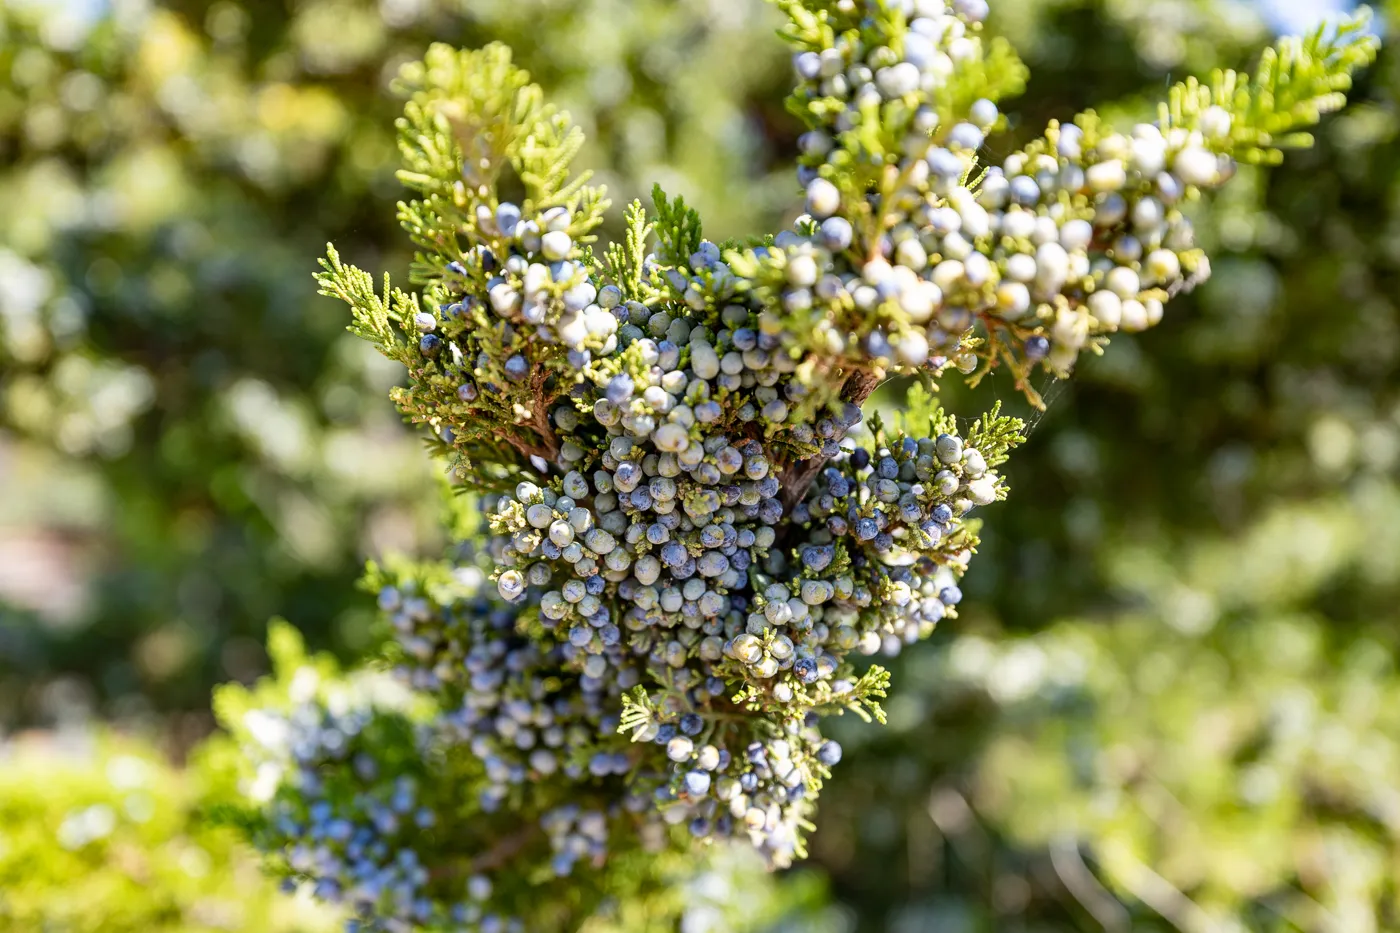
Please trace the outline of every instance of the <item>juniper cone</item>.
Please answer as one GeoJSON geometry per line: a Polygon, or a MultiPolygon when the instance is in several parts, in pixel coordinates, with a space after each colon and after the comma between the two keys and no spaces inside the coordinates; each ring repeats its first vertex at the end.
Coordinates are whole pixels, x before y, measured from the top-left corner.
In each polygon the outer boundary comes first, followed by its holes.
{"type": "Polygon", "coordinates": [[[394,399],[482,510],[484,525],[448,562],[369,573],[395,637],[386,655],[393,675],[365,671],[351,690],[304,683],[291,703],[239,713],[266,811],[253,833],[287,877],[353,909],[350,929],[565,930],[629,893],[646,852],[693,852],[730,839],[757,849],[774,868],[801,859],[819,793],[843,754],[821,731],[823,717],[849,712],[879,720],[889,675],[863,657],[896,654],[958,614],[959,580],[978,544],[975,511],[1007,496],[999,468],[1022,437],[1023,423],[994,409],[970,421],[940,409],[932,392],[953,371],[974,381],[999,368],[1037,405],[1032,376],[1068,377],[1082,352],[1100,352],[1117,330],[1140,331],[1161,321],[1168,298],[1210,274],[1188,218],[1191,203],[1229,182],[1239,162],[1272,163],[1342,99],[1352,73],[1375,54],[1361,16],[1266,51],[1252,78],[1228,71],[1174,86],[1152,122],[1120,129],[1084,112],[993,165],[983,142],[1006,125],[997,101],[1020,91],[1027,76],[1008,44],[984,34],[984,0],[781,0],[798,84],[788,107],[806,125],[799,173],[807,210],[789,230],[745,242],[709,243],[694,210],[656,190],[652,210],[630,205],[625,240],[597,249],[592,235],[609,202],[569,165],[582,137],[496,45],[468,53],[439,45],[400,73],[402,181],[416,193],[398,212],[418,249],[409,292],[376,281],[330,251],[319,285],[352,307],[354,331],[409,371],[394,399]],[[916,377],[897,423],[862,422],[861,403],[887,378],[916,377]]]}

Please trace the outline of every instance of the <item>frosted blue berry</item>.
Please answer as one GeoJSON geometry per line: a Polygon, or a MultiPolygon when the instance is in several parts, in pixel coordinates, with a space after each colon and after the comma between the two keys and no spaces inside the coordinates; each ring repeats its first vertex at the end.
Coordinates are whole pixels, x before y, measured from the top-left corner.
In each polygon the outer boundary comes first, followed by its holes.
{"type": "Polygon", "coordinates": [[[569,496],[575,499],[582,499],[589,495],[590,490],[587,481],[583,475],[576,471],[572,471],[565,476],[563,483],[564,492],[569,496]]]}
{"type": "Polygon", "coordinates": [[[624,373],[613,377],[609,382],[606,389],[606,397],[609,402],[615,405],[620,405],[630,397],[635,388],[635,384],[631,377],[624,373]]]}
{"type": "Polygon", "coordinates": [[[836,213],[840,206],[840,193],[834,184],[823,178],[816,178],[807,187],[807,210],[815,218],[819,220],[827,218],[836,213]]]}
{"type": "Polygon", "coordinates": [[[687,794],[693,797],[701,797],[707,794],[711,785],[711,776],[703,770],[688,771],[683,779],[685,788],[687,794]]]}
{"type": "Polygon", "coordinates": [[[820,234],[822,245],[827,249],[833,252],[841,252],[849,248],[853,241],[853,229],[849,221],[841,217],[829,217],[821,223],[820,234]]]}
{"type": "Polygon", "coordinates": [[[1009,180],[1009,193],[1012,201],[1023,206],[1033,206],[1038,203],[1041,193],[1039,185],[1029,176],[1022,175],[1009,180]]]}
{"type": "Polygon", "coordinates": [[[498,589],[502,597],[508,601],[514,600],[520,597],[525,588],[525,578],[518,570],[507,570],[501,574],[498,580],[498,589]]]}
{"type": "Polygon", "coordinates": [[[818,572],[826,569],[831,563],[834,557],[834,548],[830,545],[823,546],[813,545],[806,545],[800,551],[802,562],[807,569],[818,572]]]}
{"type": "Polygon", "coordinates": [[[919,68],[911,62],[902,62],[889,67],[881,69],[875,76],[878,87],[885,96],[891,98],[898,98],[918,90],[921,79],[919,68]]]}
{"type": "Polygon", "coordinates": [[[607,285],[599,290],[597,300],[600,307],[605,310],[611,310],[620,306],[622,302],[623,295],[620,289],[614,285],[607,285]]]}
{"type": "Polygon", "coordinates": [[[821,60],[817,53],[810,51],[804,51],[793,56],[793,64],[794,70],[800,79],[806,81],[816,80],[821,74],[822,69],[821,60]]]}
{"type": "Polygon", "coordinates": [[[926,162],[934,175],[949,181],[959,179],[966,170],[965,162],[959,156],[945,148],[938,147],[931,150],[926,158],[926,162]]]}
{"type": "Polygon", "coordinates": [[[989,6],[987,0],[953,0],[953,8],[958,14],[971,23],[979,23],[985,20],[989,13],[989,6]]]}
{"type": "Polygon", "coordinates": [[[572,239],[567,233],[561,230],[552,230],[542,235],[540,242],[540,250],[546,258],[552,261],[558,261],[566,259],[569,255],[573,247],[572,239]]]}
{"type": "Polygon", "coordinates": [[[999,117],[999,112],[996,104],[991,100],[985,98],[974,101],[969,110],[969,116],[972,123],[985,130],[993,126],[999,117]]]}
{"type": "Polygon", "coordinates": [[[948,137],[948,142],[950,146],[971,150],[981,149],[984,139],[983,131],[971,123],[959,123],[950,130],[948,137]]]}
{"type": "Polygon", "coordinates": [[[496,214],[496,222],[498,228],[504,236],[510,237],[514,235],[518,224],[521,218],[521,212],[518,206],[510,203],[503,203],[498,206],[496,214]]]}

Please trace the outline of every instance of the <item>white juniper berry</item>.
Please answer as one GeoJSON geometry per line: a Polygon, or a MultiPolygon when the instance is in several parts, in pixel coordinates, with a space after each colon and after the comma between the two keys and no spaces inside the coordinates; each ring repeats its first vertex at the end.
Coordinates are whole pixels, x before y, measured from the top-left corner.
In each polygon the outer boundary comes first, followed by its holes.
{"type": "Polygon", "coordinates": [[[469,53],[438,45],[401,73],[403,182],[417,193],[399,212],[418,249],[411,293],[375,283],[331,251],[319,283],[353,308],[353,330],[409,370],[394,399],[483,506],[487,526],[444,565],[371,575],[395,635],[389,657],[420,710],[328,710],[315,702],[287,714],[292,760],[258,838],[291,877],[352,906],[363,929],[561,930],[639,883],[636,856],[739,839],[780,867],[803,855],[817,795],[842,753],[820,730],[823,716],[850,711],[878,719],[889,676],[859,656],[897,653],[958,612],[959,580],[978,544],[971,512],[1007,495],[998,469],[1020,438],[1021,422],[993,411],[960,427],[926,389],[952,368],[975,379],[1001,366],[1036,405],[1032,371],[1067,377],[1080,353],[1160,321],[1168,298],[1209,274],[1184,208],[1231,178],[1239,161],[1271,162],[1326,111],[1339,107],[1351,73],[1374,54],[1360,19],[1266,52],[1254,79],[1228,73],[1175,86],[1154,120],[1121,131],[1083,113],[994,165],[983,162],[984,140],[1004,126],[997,101],[1020,89],[1025,72],[1008,45],[985,35],[983,0],[781,0],[798,83],[789,107],[805,124],[799,170],[807,211],[790,230],[742,244],[706,242],[696,213],[656,191],[653,214],[631,204],[624,241],[595,252],[593,237],[608,201],[568,168],[582,138],[496,46],[469,53]],[[894,375],[919,376],[898,425],[862,424],[861,402],[894,375]]]}

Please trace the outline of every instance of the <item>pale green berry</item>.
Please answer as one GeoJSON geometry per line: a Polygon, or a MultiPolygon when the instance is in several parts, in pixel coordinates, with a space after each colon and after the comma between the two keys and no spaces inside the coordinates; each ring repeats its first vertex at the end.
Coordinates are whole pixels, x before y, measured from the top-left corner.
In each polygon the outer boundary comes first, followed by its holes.
{"type": "Polygon", "coordinates": [[[1091,166],[1086,169],[1086,183],[1091,190],[1097,193],[1115,192],[1120,190],[1126,185],[1127,179],[1126,170],[1121,160],[1112,159],[1091,166]]]}
{"type": "Polygon", "coordinates": [[[1175,253],[1164,249],[1152,251],[1147,257],[1144,264],[1144,270],[1149,280],[1161,284],[1165,284],[1175,281],[1180,275],[1180,262],[1175,253]]]}
{"type": "Polygon", "coordinates": [[[1105,288],[1124,299],[1135,298],[1141,290],[1141,284],[1138,274],[1131,269],[1124,266],[1117,266],[1105,276],[1105,288]]]}
{"type": "Polygon", "coordinates": [[[1214,185],[1218,177],[1218,160],[1214,154],[1202,148],[1193,146],[1182,150],[1176,157],[1173,163],[1173,171],[1186,185],[1209,186],[1214,185]]]}
{"type": "Polygon", "coordinates": [[[1146,329],[1149,325],[1146,309],[1142,302],[1135,299],[1130,299],[1122,302],[1122,329],[1129,332],[1138,332],[1146,329]]]}
{"type": "Polygon", "coordinates": [[[828,180],[824,178],[816,178],[807,187],[807,211],[818,220],[823,220],[836,213],[840,206],[840,194],[838,189],[828,180]]]}
{"type": "Polygon", "coordinates": [[[1198,119],[1198,124],[1203,135],[1209,139],[1223,139],[1229,136],[1232,128],[1232,118],[1228,111],[1217,105],[1213,105],[1203,110],[1198,119]]]}
{"type": "Polygon", "coordinates": [[[1122,319],[1122,301],[1117,294],[1104,288],[1089,295],[1088,304],[1089,311],[1105,330],[1114,331],[1120,326],[1122,319]]]}
{"type": "Polygon", "coordinates": [[[541,251],[545,257],[552,261],[558,261],[568,258],[573,246],[571,237],[562,230],[552,230],[541,237],[541,251]]]}

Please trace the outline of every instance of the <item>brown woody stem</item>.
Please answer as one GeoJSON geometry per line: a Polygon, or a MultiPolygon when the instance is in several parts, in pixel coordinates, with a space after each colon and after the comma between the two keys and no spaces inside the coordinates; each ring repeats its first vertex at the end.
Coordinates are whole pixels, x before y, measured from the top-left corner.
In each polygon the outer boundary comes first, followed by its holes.
{"type": "MultiPolygon", "coordinates": [[[[785,508],[790,509],[803,498],[806,492],[829,459],[820,455],[790,464],[781,472],[782,498],[785,508]]],[[[866,400],[883,381],[882,377],[868,370],[853,371],[845,380],[840,393],[840,399],[859,406],[866,400]]]]}
{"type": "Polygon", "coordinates": [[[456,862],[440,866],[432,870],[431,877],[435,880],[442,881],[493,870],[501,867],[525,849],[539,834],[539,827],[535,825],[528,825],[502,839],[489,849],[468,861],[456,862]]]}

